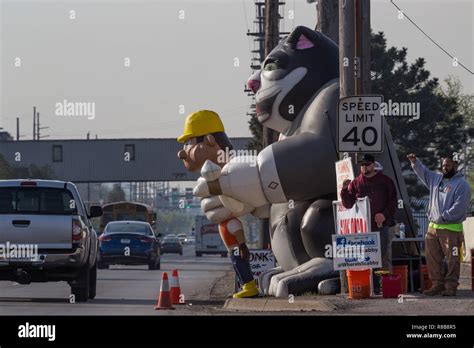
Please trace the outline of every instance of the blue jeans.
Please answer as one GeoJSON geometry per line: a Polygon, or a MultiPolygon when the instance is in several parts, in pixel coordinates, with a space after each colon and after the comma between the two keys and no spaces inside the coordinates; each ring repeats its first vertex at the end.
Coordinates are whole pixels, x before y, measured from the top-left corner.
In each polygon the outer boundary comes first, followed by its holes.
{"type": "Polygon", "coordinates": [[[234,251],[231,251],[230,254],[234,269],[238,277],[238,279],[241,285],[242,286],[247,283],[254,279],[251,271],[249,262],[241,258],[240,254],[236,255],[235,256],[234,251]]]}

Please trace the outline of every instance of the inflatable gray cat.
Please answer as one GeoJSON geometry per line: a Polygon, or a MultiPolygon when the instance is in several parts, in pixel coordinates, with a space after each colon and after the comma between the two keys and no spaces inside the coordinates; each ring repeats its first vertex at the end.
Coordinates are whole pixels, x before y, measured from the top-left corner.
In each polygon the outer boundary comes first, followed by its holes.
{"type": "MultiPolygon", "coordinates": [[[[194,191],[196,196],[202,197],[201,207],[209,219],[218,222],[224,218],[251,213],[259,217],[269,216],[271,245],[279,266],[261,276],[260,284],[266,294],[281,297],[318,289],[320,293],[334,293],[338,287],[339,279],[327,254],[334,228],[332,201],[336,199],[335,163],[338,159],[336,136],[337,107],[339,98],[338,46],[324,35],[305,27],[297,27],[275,47],[262,64],[262,69],[250,77],[248,84],[256,96],[256,109],[259,122],[281,134],[279,140],[263,149],[256,158],[234,157],[211,182],[203,180],[211,176],[204,171],[212,171],[213,165],[204,166],[201,178],[194,191]],[[221,203],[216,203],[216,195],[221,203]]],[[[392,178],[399,162],[393,164],[393,146],[385,134],[385,152],[376,158],[384,167],[384,172],[392,178]]]]}

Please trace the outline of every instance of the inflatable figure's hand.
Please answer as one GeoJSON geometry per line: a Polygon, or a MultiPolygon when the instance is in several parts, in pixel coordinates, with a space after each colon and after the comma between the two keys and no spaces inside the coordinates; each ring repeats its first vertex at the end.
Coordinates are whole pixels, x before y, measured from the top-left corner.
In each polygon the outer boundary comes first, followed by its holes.
{"type": "Polygon", "coordinates": [[[210,195],[219,195],[223,192],[221,192],[220,184],[218,180],[221,174],[221,168],[210,160],[206,160],[201,170],[201,176],[198,180],[197,184],[193,191],[194,196],[201,197],[207,197],[210,195]]]}
{"type": "Polygon", "coordinates": [[[220,223],[229,219],[232,217],[232,213],[230,210],[223,206],[221,201],[218,196],[209,196],[211,197],[202,198],[201,203],[201,208],[204,213],[209,220],[215,223],[220,223]]]}
{"type": "Polygon", "coordinates": [[[201,199],[201,208],[204,213],[209,220],[215,223],[220,223],[234,217],[242,216],[254,211],[254,208],[247,205],[243,205],[243,209],[238,211],[233,211],[227,208],[222,202],[222,196],[210,196],[201,199]]]}
{"type": "Polygon", "coordinates": [[[195,197],[199,197],[203,198],[211,196],[209,188],[208,183],[203,177],[199,177],[197,181],[197,183],[193,190],[193,194],[195,197]]]}
{"type": "Polygon", "coordinates": [[[221,173],[221,169],[218,165],[213,162],[209,160],[206,160],[201,169],[201,174],[203,178],[207,181],[214,181],[218,179],[220,177],[221,173]]]}

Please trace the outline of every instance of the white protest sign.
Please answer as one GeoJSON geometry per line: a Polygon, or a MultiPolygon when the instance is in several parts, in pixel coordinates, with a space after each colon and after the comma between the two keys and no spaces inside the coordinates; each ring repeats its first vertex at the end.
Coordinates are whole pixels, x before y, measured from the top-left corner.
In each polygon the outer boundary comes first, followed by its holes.
{"type": "Polygon", "coordinates": [[[250,267],[253,275],[258,285],[258,278],[260,274],[275,267],[276,267],[276,261],[272,249],[254,249],[250,251],[250,267]]]}
{"type": "Polygon", "coordinates": [[[348,179],[353,180],[354,178],[354,172],[353,170],[352,161],[350,157],[349,157],[342,160],[335,162],[336,172],[337,195],[339,201],[341,200],[340,193],[341,190],[343,185],[343,182],[348,179]]]}
{"type": "Polygon", "coordinates": [[[365,197],[363,198],[358,198],[351,209],[346,209],[340,201],[333,201],[333,208],[336,234],[343,234],[366,233],[371,232],[371,216],[369,198],[365,197]]]}
{"type": "Polygon", "coordinates": [[[362,96],[353,96],[339,99],[338,116],[338,152],[369,152],[371,153],[383,151],[383,122],[381,112],[381,105],[384,97],[376,95],[366,95],[362,96]]]}
{"type": "Polygon", "coordinates": [[[332,235],[333,259],[334,270],[344,270],[348,269],[353,270],[372,268],[381,268],[382,266],[380,242],[380,232],[372,232],[372,233],[340,235],[332,235]]]}

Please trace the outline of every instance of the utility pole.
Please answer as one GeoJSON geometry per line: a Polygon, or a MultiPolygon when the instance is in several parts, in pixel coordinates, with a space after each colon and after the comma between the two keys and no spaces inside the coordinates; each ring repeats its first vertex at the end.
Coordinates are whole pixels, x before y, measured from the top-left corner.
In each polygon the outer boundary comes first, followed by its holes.
{"type": "Polygon", "coordinates": [[[50,127],[40,127],[40,114],[38,111],[37,116],[37,120],[36,124],[37,128],[36,137],[37,140],[41,140],[41,138],[45,138],[50,136],[48,135],[42,136],[40,135],[40,131],[44,129],[48,129],[50,127]]]}
{"type": "Polygon", "coordinates": [[[37,112],[37,119],[36,123],[37,129],[36,134],[37,140],[40,140],[40,114],[41,113],[37,112]]]}
{"type": "Polygon", "coordinates": [[[340,98],[344,97],[370,93],[370,4],[369,0],[356,0],[352,1],[344,0],[339,0],[339,32],[340,86],[340,98]]]}
{"type": "MultiPolygon", "coordinates": [[[[254,22],[255,28],[255,32],[248,32],[246,35],[254,37],[254,48],[251,52],[253,56],[251,60],[251,68],[254,72],[261,69],[261,64],[264,60],[266,55],[277,45],[281,37],[290,33],[279,32],[279,21],[281,17],[279,14],[279,6],[286,3],[276,0],[255,0],[256,16],[254,22]]],[[[269,223],[268,219],[260,219],[259,248],[266,248],[270,244],[269,231],[269,223]]],[[[263,126],[262,129],[262,145],[264,147],[278,140],[278,133],[263,126]]],[[[252,99],[251,111],[247,113],[248,116],[255,117],[256,111],[255,95],[249,89],[245,88],[244,90],[252,99]]]]}
{"type": "Polygon", "coordinates": [[[355,71],[355,89],[356,95],[367,94],[371,94],[370,83],[370,64],[371,60],[370,53],[370,0],[356,0],[355,3],[355,55],[357,64],[355,71]]]}
{"type": "MultiPolygon", "coordinates": [[[[265,0],[265,56],[267,56],[273,49],[278,44],[280,35],[279,30],[279,4],[285,4],[278,1],[280,0],[265,0]]],[[[261,219],[259,239],[259,248],[267,248],[270,244],[270,226],[269,219],[261,219]]],[[[262,142],[264,148],[269,145],[277,141],[279,133],[273,130],[263,126],[262,133],[262,142]]]]}
{"type": "MultiPolygon", "coordinates": [[[[276,0],[266,0],[265,3],[265,56],[267,56],[279,42],[279,5],[285,4],[276,0]]],[[[264,126],[263,129],[263,146],[265,147],[274,142],[278,140],[279,133],[264,126]]]]}
{"type": "Polygon", "coordinates": [[[355,1],[339,0],[339,65],[340,87],[340,98],[351,96],[355,94],[354,64],[355,52],[355,39],[354,35],[355,17],[355,1]]]}
{"type": "Polygon", "coordinates": [[[316,1],[317,17],[317,24],[315,30],[319,31],[337,43],[339,42],[339,9],[338,2],[333,0],[309,0],[312,2],[316,1]]]}
{"type": "Polygon", "coordinates": [[[19,117],[17,117],[16,120],[16,140],[19,141],[20,135],[20,131],[19,126],[20,128],[19,121],[19,117]]]}
{"type": "Polygon", "coordinates": [[[34,106],[33,109],[33,140],[36,140],[36,106],[34,106]]]}
{"type": "MultiPolygon", "coordinates": [[[[370,0],[339,0],[339,65],[340,87],[340,98],[357,95],[370,94],[370,0]]],[[[341,284],[341,292],[346,294],[348,290],[346,274],[344,270],[340,272],[341,284]]],[[[357,152],[351,156],[354,164],[357,163],[357,152]]],[[[339,152],[339,158],[343,159],[343,154],[339,152]]]]}

